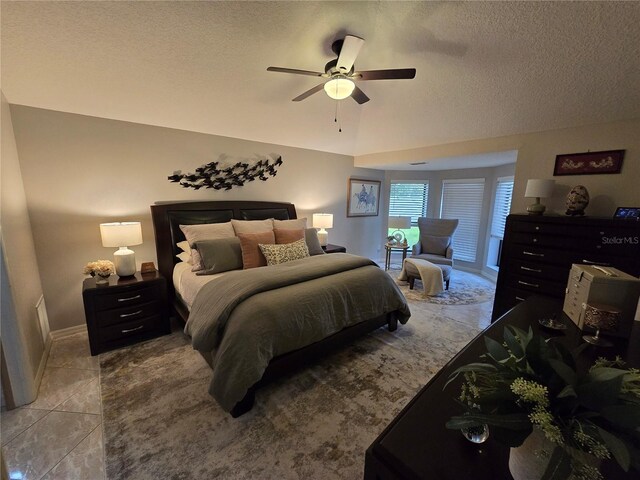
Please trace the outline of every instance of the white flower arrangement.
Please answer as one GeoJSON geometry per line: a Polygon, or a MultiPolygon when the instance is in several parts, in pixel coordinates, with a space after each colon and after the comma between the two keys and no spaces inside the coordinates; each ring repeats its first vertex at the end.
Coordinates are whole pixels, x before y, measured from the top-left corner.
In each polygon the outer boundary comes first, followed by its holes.
{"type": "Polygon", "coordinates": [[[116,272],[115,271],[114,263],[109,260],[98,260],[96,261],[87,263],[84,268],[83,273],[91,275],[92,277],[96,275],[106,277],[116,272]]]}

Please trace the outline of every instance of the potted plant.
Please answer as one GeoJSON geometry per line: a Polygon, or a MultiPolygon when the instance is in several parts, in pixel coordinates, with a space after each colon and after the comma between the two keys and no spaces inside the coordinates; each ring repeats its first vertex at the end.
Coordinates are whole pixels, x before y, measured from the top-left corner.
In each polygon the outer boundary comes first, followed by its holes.
{"type": "Polygon", "coordinates": [[[504,344],[485,336],[486,353],[481,356],[481,361],[461,367],[452,374],[447,384],[460,377],[462,381],[459,402],[466,411],[461,415],[452,417],[445,426],[452,429],[481,429],[488,424],[492,438],[509,447],[519,447],[534,431],[543,437],[548,446],[548,460],[542,479],[602,479],[599,469],[601,460],[613,458],[624,471],[640,470],[640,371],[636,369],[625,369],[619,356],[613,361],[600,358],[584,372],[577,368],[576,359],[583,346],[573,354],[560,344],[548,341],[538,335],[510,326],[504,329],[504,344]]]}

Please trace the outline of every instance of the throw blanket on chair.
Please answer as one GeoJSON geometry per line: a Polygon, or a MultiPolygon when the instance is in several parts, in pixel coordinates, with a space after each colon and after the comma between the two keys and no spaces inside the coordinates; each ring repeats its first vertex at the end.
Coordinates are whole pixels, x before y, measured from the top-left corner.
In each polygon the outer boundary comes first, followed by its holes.
{"type": "Polygon", "coordinates": [[[418,272],[422,281],[425,296],[431,296],[441,294],[444,290],[444,283],[441,269],[437,266],[425,260],[412,258],[405,258],[403,265],[402,270],[397,280],[406,281],[408,280],[406,263],[410,263],[418,272]]]}

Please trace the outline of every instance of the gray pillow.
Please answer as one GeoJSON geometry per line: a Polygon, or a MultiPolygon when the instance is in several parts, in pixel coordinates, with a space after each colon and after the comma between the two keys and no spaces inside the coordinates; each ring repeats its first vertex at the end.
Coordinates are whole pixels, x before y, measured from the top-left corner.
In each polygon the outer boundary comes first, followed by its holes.
{"type": "Polygon", "coordinates": [[[208,240],[200,240],[195,243],[195,247],[201,256],[204,270],[195,273],[198,275],[208,275],[232,270],[243,269],[241,245],[238,237],[225,238],[208,240]]]}
{"type": "Polygon", "coordinates": [[[305,240],[310,256],[318,255],[325,253],[320,244],[317,234],[317,230],[314,228],[306,228],[305,231],[305,240]]]}
{"type": "Polygon", "coordinates": [[[422,249],[422,253],[446,256],[446,251],[449,246],[451,241],[451,237],[447,236],[423,235],[420,238],[422,249]]]}

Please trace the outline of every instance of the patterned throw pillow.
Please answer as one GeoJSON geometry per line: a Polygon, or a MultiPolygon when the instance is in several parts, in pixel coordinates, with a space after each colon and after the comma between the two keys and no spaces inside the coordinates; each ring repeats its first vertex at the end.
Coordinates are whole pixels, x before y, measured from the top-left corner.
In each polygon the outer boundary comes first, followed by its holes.
{"type": "Polygon", "coordinates": [[[305,240],[301,239],[292,243],[284,244],[272,244],[274,245],[262,244],[258,245],[267,261],[267,265],[275,265],[307,257],[309,257],[309,252],[305,240]]]}

